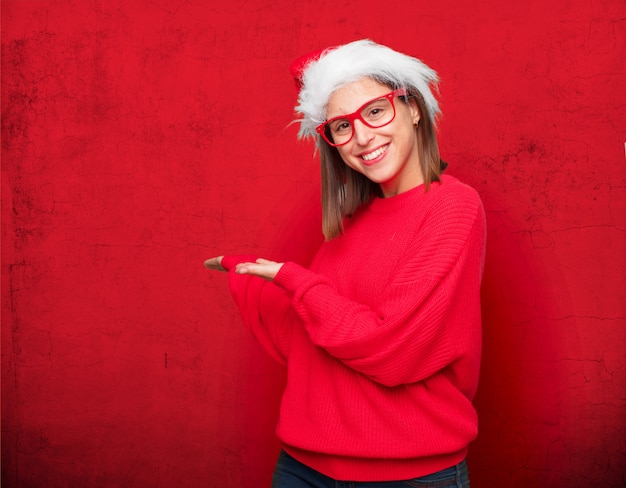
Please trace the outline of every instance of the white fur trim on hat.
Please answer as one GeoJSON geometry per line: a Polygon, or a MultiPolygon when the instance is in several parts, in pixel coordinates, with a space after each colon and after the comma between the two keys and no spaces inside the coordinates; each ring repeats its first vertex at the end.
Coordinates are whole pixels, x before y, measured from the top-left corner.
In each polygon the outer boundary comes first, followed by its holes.
{"type": "Polygon", "coordinates": [[[436,89],[438,78],[436,72],[417,59],[403,54],[369,40],[359,40],[324,51],[319,58],[306,65],[302,73],[302,85],[295,110],[302,114],[303,118],[299,120],[301,124],[299,132],[299,137],[316,136],[315,127],[326,120],[326,108],[329,98],[338,88],[366,77],[370,77],[395,87],[417,90],[423,98],[430,118],[434,124],[439,111],[438,103],[431,90],[431,86],[436,89]]]}

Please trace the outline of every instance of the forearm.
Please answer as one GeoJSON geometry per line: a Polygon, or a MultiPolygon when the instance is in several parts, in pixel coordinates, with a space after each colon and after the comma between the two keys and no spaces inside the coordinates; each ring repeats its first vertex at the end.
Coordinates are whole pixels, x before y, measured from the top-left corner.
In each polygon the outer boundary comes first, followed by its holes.
{"type": "Polygon", "coordinates": [[[290,348],[292,324],[290,320],[289,311],[291,307],[290,301],[283,290],[271,283],[251,274],[243,274],[235,272],[237,267],[240,263],[256,261],[256,257],[249,255],[227,255],[222,258],[221,265],[229,273],[229,287],[233,298],[239,310],[244,323],[251,331],[267,352],[279,362],[285,364],[290,348]]]}

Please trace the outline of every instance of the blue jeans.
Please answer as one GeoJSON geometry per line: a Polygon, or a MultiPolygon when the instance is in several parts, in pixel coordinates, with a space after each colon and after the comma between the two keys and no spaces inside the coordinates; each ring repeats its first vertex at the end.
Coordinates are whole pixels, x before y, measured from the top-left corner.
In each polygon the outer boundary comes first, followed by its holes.
{"type": "Polygon", "coordinates": [[[361,482],[337,481],[322,474],[297,461],[282,450],[273,475],[272,488],[404,488],[408,487],[419,488],[469,488],[470,486],[467,464],[463,461],[457,465],[426,476],[413,479],[383,482],[361,482]]]}

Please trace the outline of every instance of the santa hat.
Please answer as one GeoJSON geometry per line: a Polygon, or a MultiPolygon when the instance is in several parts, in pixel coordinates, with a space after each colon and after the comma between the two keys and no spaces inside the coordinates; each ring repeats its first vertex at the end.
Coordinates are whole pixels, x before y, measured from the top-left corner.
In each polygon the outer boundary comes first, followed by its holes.
{"type": "Polygon", "coordinates": [[[436,72],[417,59],[398,52],[369,40],[359,40],[344,45],[310,53],[297,59],[291,66],[290,70],[299,89],[298,102],[294,110],[301,114],[299,137],[317,136],[315,127],[326,120],[326,108],[329,98],[338,88],[366,77],[371,77],[377,81],[394,87],[408,89],[411,93],[419,92],[423,99],[428,113],[421,116],[428,116],[435,125],[436,118],[440,111],[437,101],[430,88],[436,89],[438,78],[436,72]]]}

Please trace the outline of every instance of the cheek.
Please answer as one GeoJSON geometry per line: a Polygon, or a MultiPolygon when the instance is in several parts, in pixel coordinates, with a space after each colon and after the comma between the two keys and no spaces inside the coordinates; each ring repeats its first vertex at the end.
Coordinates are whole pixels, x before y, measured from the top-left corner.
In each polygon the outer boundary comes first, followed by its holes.
{"type": "Polygon", "coordinates": [[[349,152],[344,150],[338,150],[339,155],[346,166],[357,172],[362,174],[362,169],[359,163],[359,158],[355,156],[351,156],[349,152]]]}
{"type": "Polygon", "coordinates": [[[416,129],[412,119],[410,115],[407,116],[397,121],[400,122],[395,127],[395,131],[396,139],[409,146],[417,145],[417,141],[418,139],[416,129]]]}
{"type": "MultiPolygon", "coordinates": [[[[354,157],[351,157],[350,152],[351,151],[346,150],[346,146],[339,146],[341,147],[337,148],[339,154],[341,158],[345,164],[351,167],[354,167],[354,163],[352,162],[354,157]]],[[[350,144],[346,145],[349,146],[350,144]]]]}
{"type": "Polygon", "coordinates": [[[410,131],[415,132],[415,125],[419,120],[419,114],[413,114],[408,110],[403,110],[401,117],[398,117],[398,121],[397,128],[398,131],[410,131]]]}

